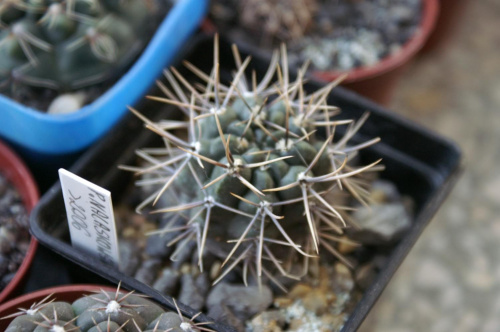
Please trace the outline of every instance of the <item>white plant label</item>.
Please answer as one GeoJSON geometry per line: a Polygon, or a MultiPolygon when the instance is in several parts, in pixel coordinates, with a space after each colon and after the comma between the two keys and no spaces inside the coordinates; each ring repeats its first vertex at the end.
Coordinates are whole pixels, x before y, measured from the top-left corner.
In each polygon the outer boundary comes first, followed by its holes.
{"type": "Polygon", "coordinates": [[[118,267],[119,265],[119,256],[117,235],[114,217],[111,196],[111,192],[64,169],[59,169],[59,176],[62,188],[66,210],[72,245],[83,252],[94,256],[104,263],[118,267]]]}

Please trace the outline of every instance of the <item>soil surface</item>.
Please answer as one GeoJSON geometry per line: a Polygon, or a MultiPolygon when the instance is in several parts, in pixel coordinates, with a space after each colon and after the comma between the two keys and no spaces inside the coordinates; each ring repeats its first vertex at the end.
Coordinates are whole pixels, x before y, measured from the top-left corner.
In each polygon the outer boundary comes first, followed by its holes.
{"type": "MultiPolygon", "coordinates": [[[[212,18],[222,33],[226,33],[234,40],[270,49],[278,47],[281,42],[287,43],[291,63],[302,64],[307,60],[311,60],[311,69],[345,71],[364,66],[372,66],[382,59],[398,51],[417,31],[421,16],[422,0],[370,0],[354,1],[342,0],[338,1],[324,0],[317,2],[316,9],[312,11],[313,6],[307,1],[303,0],[304,11],[311,10],[312,20],[307,25],[302,27],[304,36],[291,38],[289,33],[282,32],[292,29],[282,29],[271,35],[266,25],[268,18],[262,18],[253,24],[243,25],[244,17],[250,9],[229,0],[220,0],[214,2],[212,6],[212,18]]],[[[295,13],[295,17],[299,17],[299,13],[295,13]]],[[[304,22],[296,23],[303,26],[304,22]]]]}
{"type": "Polygon", "coordinates": [[[23,260],[28,249],[30,241],[30,235],[28,229],[28,215],[20,195],[10,182],[0,173],[0,292],[12,280],[23,260]]]}
{"type": "Polygon", "coordinates": [[[250,274],[247,285],[244,284],[240,269],[235,269],[217,284],[212,285],[219,277],[222,261],[219,255],[220,245],[209,239],[203,256],[204,270],[200,271],[195,241],[175,241],[183,231],[145,235],[168,225],[173,228],[179,220],[178,216],[138,214],[132,210],[147,194],[136,188],[130,188],[119,206],[115,210],[115,218],[117,222],[121,262],[120,271],[191,307],[196,311],[201,311],[220,322],[234,327],[239,331],[272,331],[267,328],[273,326],[273,331],[340,331],[366,289],[372,284],[379,271],[384,268],[387,256],[393,246],[411,223],[404,200],[390,181],[376,180],[373,185],[370,209],[359,206],[352,216],[354,222],[364,228],[362,232],[350,234],[357,242],[344,237],[334,247],[346,260],[341,262],[327,253],[319,259],[310,259],[308,271],[303,271],[303,260],[291,263],[289,269],[292,274],[303,276],[298,280],[287,278],[276,272],[274,281],[264,277],[260,287],[256,278],[250,274]]]}

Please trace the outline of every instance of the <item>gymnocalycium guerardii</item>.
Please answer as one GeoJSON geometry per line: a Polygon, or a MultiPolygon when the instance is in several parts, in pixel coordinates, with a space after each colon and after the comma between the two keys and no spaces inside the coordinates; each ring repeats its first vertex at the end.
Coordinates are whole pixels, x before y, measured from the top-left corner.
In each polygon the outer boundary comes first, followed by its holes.
{"type": "Polygon", "coordinates": [[[214,331],[207,327],[212,322],[194,322],[201,312],[189,319],[184,318],[174,298],[173,302],[177,312],[166,311],[162,308],[142,295],[136,294],[132,291],[125,293],[120,291],[120,284],[117,288],[114,292],[102,290],[96,291],[92,294],[83,296],[71,303],[56,300],[57,294],[49,295],[37,303],[33,303],[29,309],[21,309],[17,312],[1,319],[13,319],[7,328],[5,332],[86,332],[108,332],[113,331],[136,332],[187,332],[214,331]]]}
{"type": "Polygon", "coordinates": [[[214,0],[212,3],[211,14],[216,21],[230,25],[234,24],[238,24],[251,34],[258,36],[264,46],[278,45],[282,42],[290,43],[299,39],[303,36],[313,23],[315,13],[317,12],[319,5],[317,0],[214,0]]]}
{"type": "Polygon", "coordinates": [[[171,87],[158,83],[166,97],[149,96],[150,99],[174,105],[185,114],[185,121],[164,120],[154,123],[132,108],[131,111],[144,121],[148,128],[163,138],[166,147],[136,151],[146,161],[146,166],[119,166],[123,169],[150,176],[144,184],[158,183],[159,187],[136,208],[139,213],[150,204],[154,205],[150,213],[172,214],[172,221],[151,234],[179,233],[168,245],[176,245],[172,260],[193,240],[197,244],[199,269],[203,270],[203,258],[206,250],[219,257],[223,263],[217,282],[238,266],[246,284],[249,271],[260,283],[262,275],[281,286],[275,276],[279,274],[298,280],[305,272],[291,273],[291,261],[302,261],[305,270],[310,259],[326,251],[350,266],[349,261],[336,250],[335,243],[345,239],[345,227],[353,226],[346,212],[351,209],[341,195],[348,195],[368,205],[368,182],[363,177],[363,173],[381,170],[380,159],[363,166],[352,166],[349,161],[361,150],[378,142],[378,137],[357,144],[349,143],[367,118],[367,113],[358,120],[331,118],[339,114],[339,108],[328,104],[328,96],[340,79],[312,93],[306,93],[304,86],[306,66],[300,68],[296,80],[290,79],[285,45],[273,54],[268,70],[258,83],[255,73],[246,78],[245,72],[250,62],[249,56],[243,61],[237,49],[233,44],[233,52],[236,68],[232,75],[232,81],[225,85],[220,80],[218,37],[214,43],[214,61],[211,73],[206,74],[192,64],[185,61],[187,68],[201,80],[202,84],[190,83],[174,68],[164,73],[171,87]],[[338,135],[340,125],[346,129],[342,135],[338,135]]]}
{"type": "Polygon", "coordinates": [[[59,91],[71,91],[116,77],[134,58],[142,48],[147,38],[148,29],[143,28],[147,22],[158,19],[155,0],[3,0],[0,5],[0,92],[13,96],[27,86],[47,88],[59,91]]]}

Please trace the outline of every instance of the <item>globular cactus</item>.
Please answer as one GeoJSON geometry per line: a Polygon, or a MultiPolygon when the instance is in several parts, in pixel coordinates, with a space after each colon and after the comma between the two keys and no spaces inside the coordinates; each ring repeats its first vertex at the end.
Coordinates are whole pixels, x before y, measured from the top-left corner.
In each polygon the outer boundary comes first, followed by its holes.
{"type": "Polygon", "coordinates": [[[141,295],[135,295],[133,291],[126,293],[120,292],[120,285],[115,292],[98,291],[91,295],[84,296],[71,303],[51,300],[51,294],[38,303],[34,303],[29,309],[21,309],[18,313],[2,318],[7,319],[14,318],[5,331],[10,332],[98,332],[120,331],[127,332],[153,332],[214,331],[205,326],[211,322],[195,322],[194,320],[199,314],[188,320],[183,317],[174,299],[174,302],[177,312],[166,311],[156,304],[141,295]]]}
{"type": "Polygon", "coordinates": [[[300,39],[312,24],[314,16],[318,8],[318,0],[239,0],[235,1],[227,0],[218,0],[213,2],[211,12],[216,21],[232,21],[232,24],[238,24],[247,31],[257,36],[266,47],[281,42],[292,42],[300,39]]]}
{"type": "Polygon", "coordinates": [[[151,213],[175,214],[184,224],[172,223],[153,233],[160,234],[181,232],[169,245],[177,244],[172,260],[190,240],[197,243],[199,267],[203,270],[203,259],[206,248],[217,248],[212,254],[221,256],[223,270],[216,282],[237,266],[241,266],[245,282],[249,271],[260,281],[263,275],[273,280],[276,274],[299,278],[287,270],[287,264],[294,256],[303,257],[306,266],[309,258],[318,256],[321,248],[350,264],[335,248],[349,222],[342,193],[349,193],[362,202],[367,198],[366,182],[359,176],[364,172],[380,170],[379,160],[362,167],[350,166],[349,162],[357,151],[378,142],[378,137],[352,146],[349,142],[365,120],[366,115],[356,122],[350,119],[332,120],[339,110],[327,103],[329,93],[340,81],[335,81],[313,93],[306,94],[303,87],[305,67],[301,68],[295,81],[290,81],[285,46],[281,51],[281,65],[278,64],[280,56],[275,52],[267,72],[258,84],[254,74],[249,82],[244,74],[251,58],[242,61],[235,46],[233,51],[237,69],[230,84],[224,86],[220,80],[218,57],[218,43],[216,39],[213,70],[209,76],[187,62],[187,67],[204,82],[204,88],[188,82],[175,68],[165,74],[172,88],[159,84],[167,98],[149,96],[148,98],[175,105],[187,116],[186,121],[151,121],[134,110],[130,109],[145,122],[147,127],[163,137],[166,145],[164,149],[140,150],[137,154],[153,165],[144,167],[121,167],[141,174],[149,173],[151,177],[146,184],[161,183],[161,187],[144,201],[138,208],[139,212],[152,201],[155,206],[151,213]],[[339,126],[347,126],[343,135],[338,136],[339,126]],[[278,82],[271,82],[275,74],[278,78],[278,82]]]}
{"type": "Polygon", "coordinates": [[[26,86],[47,88],[62,91],[69,91],[107,80],[116,77],[137,55],[147,40],[149,22],[158,20],[159,16],[154,14],[155,2],[150,0],[3,0],[0,6],[0,91],[8,95],[16,95],[16,91],[26,86]]]}
{"type": "Polygon", "coordinates": [[[252,31],[261,31],[264,38],[273,41],[291,41],[296,40],[302,37],[307,29],[311,24],[315,13],[317,9],[317,0],[241,0],[239,7],[239,11],[242,26],[252,31]]]}

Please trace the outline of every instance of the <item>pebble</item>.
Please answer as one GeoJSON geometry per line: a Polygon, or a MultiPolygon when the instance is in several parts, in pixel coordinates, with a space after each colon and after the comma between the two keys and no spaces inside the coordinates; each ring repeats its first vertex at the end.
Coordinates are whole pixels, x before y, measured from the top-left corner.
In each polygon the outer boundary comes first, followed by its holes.
{"type": "Polygon", "coordinates": [[[402,203],[388,203],[386,204],[376,204],[365,207],[359,207],[352,215],[354,222],[362,228],[359,230],[353,230],[351,234],[351,238],[364,244],[368,244],[373,245],[390,243],[400,238],[404,231],[410,227],[411,223],[411,218],[402,203]]]}
{"type": "Polygon", "coordinates": [[[153,288],[164,294],[172,296],[176,293],[178,287],[180,276],[179,272],[173,269],[169,268],[165,268],[161,273],[158,279],[153,283],[153,288]]]}
{"type": "Polygon", "coordinates": [[[346,255],[351,253],[355,251],[358,247],[359,249],[360,244],[357,243],[352,241],[352,240],[347,237],[344,236],[340,238],[343,240],[338,242],[338,251],[342,254],[346,255]]]}
{"type": "Polygon", "coordinates": [[[300,283],[299,283],[290,291],[287,297],[294,300],[299,298],[303,298],[304,297],[312,291],[312,286],[306,284],[300,283]]]}
{"type": "Polygon", "coordinates": [[[175,232],[170,233],[162,234],[156,234],[148,236],[146,243],[146,252],[149,256],[157,258],[162,259],[168,258],[172,253],[175,248],[174,246],[167,246],[167,244],[179,234],[175,232]]]}
{"type": "Polygon", "coordinates": [[[379,179],[374,181],[371,187],[370,198],[376,203],[398,202],[402,200],[401,195],[398,190],[394,183],[386,180],[379,179]]]}
{"type": "Polygon", "coordinates": [[[354,289],[355,283],[351,272],[348,267],[341,263],[336,263],[334,266],[334,272],[332,280],[333,289],[339,293],[344,292],[348,293],[354,289]]]}
{"type": "Polygon", "coordinates": [[[315,289],[304,297],[302,299],[303,306],[309,311],[314,313],[317,315],[321,315],[325,313],[336,298],[335,294],[332,292],[326,292],[320,289],[315,289]]]}
{"type": "Polygon", "coordinates": [[[26,254],[30,241],[30,236],[28,230],[28,214],[25,208],[19,193],[4,176],[0,173],[0,292],[13,279],[26,254]]]}
{"type": "Polygon", "coordinates": [[[263,285],[260,290],[258,286],[249,286],[221,283],[213,287],[208,296],[207,301],[207,307],[225,306],[233,312],[241,321],[245,321],[268,308],[273,303],[273,298],[271,290],[268,286],[263,285]]]}
{"type": "Polygon", "coordinates": [[[139,254],[139,251],[135,245],[132,241],[128,241],[124,239],[119,240],[119,245],[120,263],[119,270],[125,274],[129,276],[134,275],[141,262],[141,258],[139,254]]]}
{"type": "Polygon", "coordinates": [[[368,288],[374,281],[378,273],[377,269],[373,263],[368,263],[357,268],[355,275],[355,279],[356,283],[360,288],[364,290],[368,288]]]}
{"type": "Polygon", "coordinates": [[[208,316],[213,318],[216,320],[226,324],[233,327],[236,331],[241,332],[245,331],[245,329],[243,321],[237,317],[229,307],[225,305],[221,305],[217,306],[210,306],[208,310],[208,316]]]}
{"type": "Polygon", "coordinates": [[[261,313],[255,316],[251,321],[249,325],[256,331],[269,332],[281,332],[285,326],[286,322],[284,315],[282,314],[280,310],[269,310],[261,313]]]}
{"type": "Polygon", "coordinates": [[[147,285],[152,285],[161,267],[162,262],[160,260],[156,259],[148,259],[142,263],[140,267],[137,271],[134,276],[134,278],[141,282],[145,283],[147,285]]]}
{"type": "Polygon", "coordinates": [[[203,307],[205,303],[206,294],[208,293],[208,289],[210,284],[208,278],[208,274],[202,273],[195,277],[191,274],[183,274],[181,277],[181,287],[180,292],[178,296],[178,300],[183,303],[190,306],[196,311],[200,311],[203,307]]]}
{"type": "Polygon", "coordinates": [[[77,92],[75,93],[61,94],[52,101],[47,109],[47,113],[52,115],[61,114],[67,114],[72,113],[79,110],[84,104],[87,98],[86,94],[82,92],[77,92]]]}

